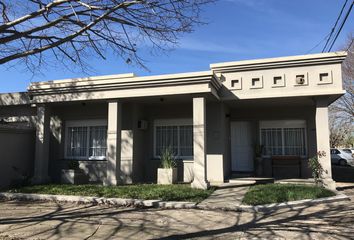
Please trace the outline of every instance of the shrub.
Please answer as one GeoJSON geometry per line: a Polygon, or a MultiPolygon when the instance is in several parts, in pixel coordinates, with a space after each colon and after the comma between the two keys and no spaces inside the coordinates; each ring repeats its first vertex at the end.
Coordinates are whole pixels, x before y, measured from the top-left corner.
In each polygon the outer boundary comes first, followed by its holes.
{"type": "Polygon", "coordinates": [[[319,185],[320,183],[322,186],[322,175],[324,171],[324,170],[320,162],[319,163],[319,158],[326,156],[326,154],[323,150],[322,152],[318,152],[317,155],[309,159],[309,165],[312,171],[312,176],[317,184],[319,185]]]}
{"type": "Polygon", "coordinates": [[[161,167],[164,168],[172,168],[176,167],[175,157],[173,152],[171,148],[167,148],[163,150],[161,156],[161,167]]]}

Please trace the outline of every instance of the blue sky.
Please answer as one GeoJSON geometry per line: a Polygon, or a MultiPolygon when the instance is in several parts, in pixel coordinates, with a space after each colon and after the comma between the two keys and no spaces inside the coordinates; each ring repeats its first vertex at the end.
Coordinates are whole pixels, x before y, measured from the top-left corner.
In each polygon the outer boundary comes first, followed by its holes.
{"type": "MultiPolygon", "coordinates": [[[[138,67],[125,64],[122,60],[113,56],[108,56],[108,60],[92,59],[92,64],[94,71],[88,75],[100,75],[133,72],[140,76],[170,73],[208,70],[211,63],[249,59],[305,54],[324,38],[330,31],[345,0],[224,0],[220,0],[215,3],[204,7],[202,19],[207,25],[197,26],[194,32],[183,36],[180,40],[179,46],[175,49],[163,54],[151,55],[147,49],[142,49],[142,56],[149,71],[138,67]]],[[[41,81],[77,77],[89,76],[83,73],[74,73],[66,70],[60,66],[45,69],[42,74],[33,75],[23,70],[23,66],[12,67],[0,66],[0,92],[10,92],[25,91],[30,81],[41,81]]],[[[343,44],[348,33],[354,32],[354,13],[352,12],[333,49],[339,49],[343,44]]],[[[321,52],[324,42],[315,49],[311,53],[321,52]]]]}

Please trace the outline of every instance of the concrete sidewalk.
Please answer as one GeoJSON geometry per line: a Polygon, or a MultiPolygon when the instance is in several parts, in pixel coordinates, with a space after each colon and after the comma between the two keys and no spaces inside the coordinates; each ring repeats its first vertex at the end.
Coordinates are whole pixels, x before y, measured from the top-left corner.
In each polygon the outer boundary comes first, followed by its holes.
{"type": "Polygon", "coordinates": [[[238,210],[247,191],[248,191],[249,187],[254,184],[234,183],[224,183],[217,188],[209,197],[201,202],[196,206],[205,209],[215,209],[234,210],[238,210]]]}
{"type": "Polygon", "coordinates": [[[354,206],[352,201],[347,204],[328,203],[312,206],[300,207],[277,210],[267,213],[257,213],[211,210],[185,209],[153,209],[117,208],[104,205],[72,204],[68,203],[60,204],[51,202],[0,201],[0,240],[53,240],[66,239],[70,240],[93,239],[105,240],[114,239],[132,240],[137,239],[224,239],[331,239],[353,239],[354,233],[352,226],[354,222],[354,206]]]}

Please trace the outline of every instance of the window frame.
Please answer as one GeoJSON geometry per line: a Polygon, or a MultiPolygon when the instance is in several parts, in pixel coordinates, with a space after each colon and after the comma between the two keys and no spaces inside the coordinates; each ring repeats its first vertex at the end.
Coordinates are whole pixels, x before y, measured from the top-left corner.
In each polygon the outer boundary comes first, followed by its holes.
{"type": "MultiPolygon", "coordinates": [[[[90,143],[90,127],[104,126],[108,127],[108,121],[104,119],[91,119],[89,120],[71,120],[65,121],[65,131],[64,152],[64,157],[65,159],[76,160],[97,161],[102,160],[106,160],[106,156],[96,157],[91,157],[89,156],[90,146],[89,141],[90,143]],[[86,127],[87,129],[86,143],[87,143],[86,155],[83,157],[78,157],[68,156],[67,145],[68,147],[69,141],[69,128],[72,127],[86,127]]],[[[107,130],[107,135],[108,133],[108,128],[107,130]]]]}
{"type": "MultiPolygon", "coordinates": [[[[284,129],[289,128],[300,128],[304,129],[304,142],[305,154],[299,156],[303,158],[307,156],[308,152],[308,146],[307,141],[308,141],[306,120],[265,120],[259,122],[259,144],[262,144],[262,129],[281,129],[282,145],[282,155],[273,155],[274,156],[295,156],[293,155],[287,155],[285,154],[284,135],[284,129]]],[[[264,157],[271,157],[272,155],[266,155],[265,153],[264,157]]]]}
{"type": "MultiPolygon", "coordinates": [[[[193,129],[193,123],[193,119],[184,118],[182,119],[158,119],[154,120],[153,135],[153,152],[154,158],[158,159],[162,157],[156,153],[156,139],[157,141],[156,134],[156,129],[157,127],[166,126],[177,126],[177,142],[178,146],[177,147],[179,153],[180,151],[180,126],[192,126],[192,128],[193,129]]],[[[194,156],[183,156],[177,155],[176,158],[179,159],[184,160],[193,159],[194,156]]],[[[192,129],[192,135],[194,133],[192,129]]]]}

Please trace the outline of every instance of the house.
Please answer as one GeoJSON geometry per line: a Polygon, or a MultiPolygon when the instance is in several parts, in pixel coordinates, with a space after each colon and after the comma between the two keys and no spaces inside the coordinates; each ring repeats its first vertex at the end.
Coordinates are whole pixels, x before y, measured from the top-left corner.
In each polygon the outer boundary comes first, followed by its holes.
{"type": "Polygon", "coordinates": [[[342,86],[341,65],[346,56],[345,51],[319,54],[230,62],[211,64],[209,71],[138,77],[133,74],[123,74],[30,83],[27,92],[0,94],[0,117],[5,118],[10,125],[12,121],[26,121],[35,128],[35,138],[34,177],[37,182],[59,181],[60,171],[70,159],[78,161],[91,182],[99,182],[110,185],[139,182],[156,182],[156,170],[159,165],[159,155],[164,148],[171,147],[178,160],[178,177],[180,181],[189,182],[196,188],[207,188],[210,183],[225,182],[233,173],[282,178],[307,178],[312,176],[307,161],[319,151],[324,155],[319,159],[324,169],[324,181],[327,187],[332,189],[336,186],[331,175],[331,169],[328,122],[328,106],[345,93],[342,86]],[[255,149],[262,147],[261,158],[255,162],[255,149]]]}

